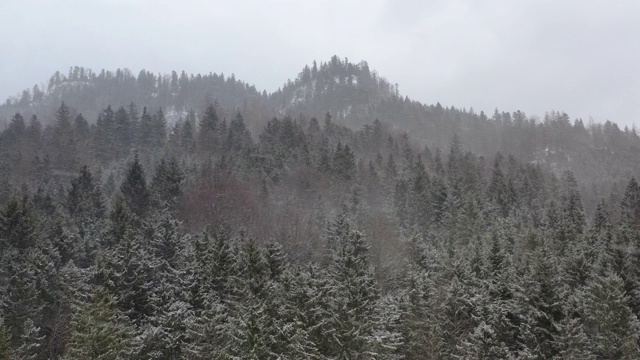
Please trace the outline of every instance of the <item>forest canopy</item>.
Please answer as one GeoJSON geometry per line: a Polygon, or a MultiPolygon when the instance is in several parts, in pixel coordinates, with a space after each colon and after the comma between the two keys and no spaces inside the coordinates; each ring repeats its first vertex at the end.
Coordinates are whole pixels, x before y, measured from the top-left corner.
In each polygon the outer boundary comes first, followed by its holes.
{"type": "Polygon", "coordinates": [[[637,182],[640,140],[634,128],[621,130],[614,123],[586,124],[563,113],[550,112],[541,119],[496,110],[492,117],[469,110],[422,104],[405,97],[364,63],[356,64],[334,57],[328,62],[305,67],[298,77],[273,94],[262,93],[231,76],[177,74],[159,76],[143,71],[136,77],[124,70],[96,73],[78,67],[52,77],[47,90],[36,87],[0,107],[8,122],[0,137],[0,358],[37,359],[358,359],[479,358],[576,359],[638,358],[640,300],[640,187],[637,182]]]}

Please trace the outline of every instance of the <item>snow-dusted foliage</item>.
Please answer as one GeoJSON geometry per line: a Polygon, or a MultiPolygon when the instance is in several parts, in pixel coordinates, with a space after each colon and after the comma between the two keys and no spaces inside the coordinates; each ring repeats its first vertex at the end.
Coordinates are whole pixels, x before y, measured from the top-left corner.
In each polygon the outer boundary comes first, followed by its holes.
{"type": "Polygon", "coordinates": [[[416,105],[362,64],[354,65],[336,58],[306,70],[277,94],[257,96],[302,111],[344,102],[343,114],[323,112],[323,121],[305,114],[277,117],[250,101],[254,90],[230,77],[157,76],[142,72],[136,80],[126,73],[95,75],[73,70],[68,79],[54,78],[50,89],[24,101],[43,105],[59,92],[79,88],[104,96],[114,89],[130,89],[95,111],[95,117],[86,120],[72,100],[27,120],[15,113],[0,138],[0,359],[394,359],[636,359],[640,357],[640,187],[634,177],[640,138],[607,125],[602,129],[569,124],[564,115],[552,113],[539,125],[520,114],[495,113],[492,119],[466,111],[416,105]],[[375,119],[355,131],[338,123],[366,112],[363,103],[404,115],[428,114],[477,131],[478,140],[464,132],[451,137],[449,129],[418,140],[419,133],[395,133],[390,124],[375,119]],[[621,157],[597,178],[584,177],[597,167],[585,167],[577,148],[610,159],[588,143],[624,144],[621,157]],[[198,102],[189,97],[200,85],[219,87],[217,94],[226,93],[220,102],[211,99],[189,111],[184,107],[198,102]],[[558,142],[558,133],[572,140],[568,146],[558,142]],[[37,116],[53,120],[44,128],[37,116]],[[510,135],[522,142],[517,150],[510,135]]]}

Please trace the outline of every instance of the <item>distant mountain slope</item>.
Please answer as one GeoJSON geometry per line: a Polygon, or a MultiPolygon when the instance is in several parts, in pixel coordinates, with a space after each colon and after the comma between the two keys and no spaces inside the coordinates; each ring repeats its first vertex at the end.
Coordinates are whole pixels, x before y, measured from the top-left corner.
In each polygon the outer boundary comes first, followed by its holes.
{"type": "MultiPolygon", "coordinates": [[[[17,112],[27,116],[34,114],[49,114],[54,112],[62,101],[78,111],[91,121],[95,121],[100,111],[109,105],[115,108],[128,105],[132,101],[141,107],[145,106],[151,109],[163,108],[181,112],[191,109],[202,109],[210,102],[216,101],[225,109],[241,109],[267,101],[267,94],[258,92],[254,87],[236,79],[233,75],[229,77],[216,73],[189,75],[183,71],[179,74],[175,71],[170,74],[162,75],[143,70],[136,76],[127,69],[119,69],[113,72],[103,70],[98,74],[81,67],[70,68],[68,76],[57,72],[50,78],[47,89],[42,89],[36,85],[32,90],[23,90],[21,98],[8,99],[0,108],[0,119],[7,119],[17,112]]],[[[40,119],[46,124],[52,119],[40,119]]]]}
{"type": "Polygon", "coordinates": [[[513,155],[522,160],[545,165],[557,174],[567,169],[574,171],[582,181],[582,191],[594,193],[595,197],[608,195],[614,184],[623,188],[623,179],[640,174],[640,139],[634,129],[621,129],[613,123],[585,125],[581,119],[571,120],[565,112],[550,112],[541,117],[531,117],[520,111],[510,112],[501,112],[496,109],[490,117],[482,112],[420,103],[400,94],[391,83],[371,70],[366,62],[354,64],[341,60],[334,56],[329,62],[304,68],[298,77],[270,96],[270,100],[278,113],[294,116],[301,114],[319,117],[328,111],[335,121],[355,129],[369,125],[373,119],[379,119],[393,131],[409,133],[412,140],[422,146],[444,149],[448,147],[452,137],[457,134],[466,148],[490,159],[497,151],[513,155]]]}
{"type": "Polygon", "coordinates": [[[223,117],[231,118],[240,110],[251,132],[257,135],[271,117],[286,115],[305,121],[313,117],[323,120],[326,113],[331,114],[333,121],[354,129],[359,129],[379,119],[393,132],[408,132],[416,146],[426,146],[432,150],[448,147],[452,137],[457,134],[466,149],[490,159],[497,151],[512,155],[524,161],[544,164],[558,173],[570,168],[582,182],[582,190],[593,192],[597,196],[607,196],[614,184],[621,186],[631,176],[640,176],[640,139],[635,131],[627,128],[623,130],[613,123],[585,125],[580,118],[572,121],[567,114],[555,112],[547,113],[541,118],[528,116],[520,111],[510,112],[495,111],[491,117],[468,109],[423,104],[400,94],[395,86],[371,69],[366,62],[354,63],[333,56],[329,62],[305,66],[296,78],[287,82],[281,89],[269,94],[231,76],[226,78],[223,74],[189,75],[184,72],[158,75],[143,70],[136,76],[127,70],[102,71],[98,74],[90,70],[77,67],[70,69],[67,75],[57,73],[52,76],[46,89],[37,87],[23,91],[21,98],[8,99],[0,108],[0,122],[7,122],[18,111],[26,118],[36,113],[45,125],[52,121],[45,117],[53,114],[62,100],[93,123],[101,110],[110,104],[115,108],[128,105],[132,100],[140,108],[147,106],[150,110],[163,109],[169,122],[174,122],[192,109],[201,115],[207,103],[218,102],[223,117]]]}
{"type": "Polygon", "coordinates": [[[315,116],[320,116],[327,112],[333,113],[335,118],[349,119],[352,125],[361,125],[369,122],[377,113],[377,109],[380,104],[398,96],[397,91],[390,83],[370,70],[367,63],[352,64],[346,60],[343,62],[335,56],[329,62],[318,65],[314,62],[312,67],[305,66],[297,78],[293,81],[289,81],[282,89],[277,91],[270,96],[273,105],[281,113],[304,113],[315,116]]]}

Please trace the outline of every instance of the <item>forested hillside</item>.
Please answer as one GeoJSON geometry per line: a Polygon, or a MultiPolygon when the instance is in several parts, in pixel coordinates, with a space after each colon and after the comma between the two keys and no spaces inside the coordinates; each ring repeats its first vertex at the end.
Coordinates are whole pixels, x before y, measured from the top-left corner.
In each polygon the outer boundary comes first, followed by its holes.
{"type": "Polygon", "coordinates": [[[634,130],[621,130],[613,123],[589,125],[554,111],[537,120],[519,112],[486,114],[411,101],[362,63],[357,65],[334,58],[330,62],[305,68],[298,78],[270,95],[240,81],[215,74],[156,76],[144,71],[136,78],[126,71],[94,73],[77,67],[67,76],[56,74],[47,90],[36,88],[0,107],[8,121],[0,138],[0,359],[504,359],[635,359],[640,357],[640,187],[636,181],[640,140],[634,130]]]}
{"type": "Polygon", "coordinates": [[[635,129],[623,128],[605,119],[595,124],[589,119],[572,119],[565,112],[553,111],[543,114],[526,114],[521,111],[495,111],[491,114],[436,104],[429,105],[414,101],[398,92],[398,87],[379,75],[364,61],[357,64],[333,56],[330,61],[304,67],[295,79],[287,81],[282,88],[270,94],[235,78],[213,73],[192,75],[183,71],[162,75],[143,70],[136,76],[126,69],[96,73],[80,67],[71,68],[66,75],[56,73],[43,85],[24,90],[21,95],[7,100],[0,108],[0,124],[8,125],[15,113],[20,113],[27,121],[35,114],[44,127],[55,124],[54,113],[63,101],[76,112],[82,114],[89,124],[95,123],[101,111],[110,105],[114,111],[122,106],[126,108],[133,102],[140,112],[144,106],[151,112],[163,111],[170,134],[172,126],[188,117],[190,112],[201,115],[209,104],[218,104],[218,115],[229,122],[239,111],[252,135],[260,134],[269,118],[289,116],[304,124],[312,117],[322,120],[329,112],[334,122],[354,130],[361,130],[378,118],[392,134],[411,133],[411,142],[419,147],[447,149],[451,138],[456,134],[467,149],[490,160],[497,152],[515,156],[519,161],[550,167],[558,177],[567,169],[576,175],[588,214],[592,214],[599,199],[612,193],[619,198],[630,177],[640,175],[640,140],[635,129]]]}

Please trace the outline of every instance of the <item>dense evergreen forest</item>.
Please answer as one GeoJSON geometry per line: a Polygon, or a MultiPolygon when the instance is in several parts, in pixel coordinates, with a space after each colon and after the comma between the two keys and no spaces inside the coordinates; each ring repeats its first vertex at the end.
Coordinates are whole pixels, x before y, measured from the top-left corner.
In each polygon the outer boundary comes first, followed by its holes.
{"type": "Polygon", "coordinates": [[[0,146],[0,359],[603,359],[640,359],[640,187],[634,177],[640,175],[640,140],[635,130],[607,124],[586,124],[554,111],[540,119],[517,112],[484,113],[413,102],[364,64],[355,64],[333,57],[329,63],[314,64],[273,94],[262,93],[242,81],[216,74],[158,76],[142,70],[137,78],[125,70],[96,74],[81,68],[72,68],[67,76],[55,73],[46,89],[37,86],[0,106],[0,115],[7,119],[0,146]]]}

